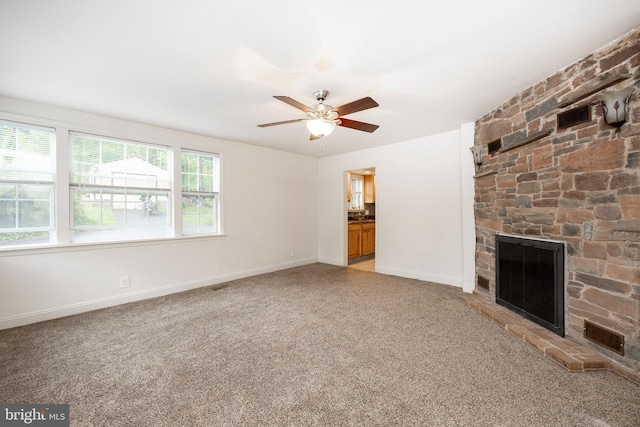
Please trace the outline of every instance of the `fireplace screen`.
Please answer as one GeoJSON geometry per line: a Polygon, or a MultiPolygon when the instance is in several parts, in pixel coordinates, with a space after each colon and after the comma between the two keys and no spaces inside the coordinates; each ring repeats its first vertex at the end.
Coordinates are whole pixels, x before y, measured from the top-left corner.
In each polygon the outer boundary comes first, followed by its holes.
{"type": "Polygon", "coordinates": [[[496,302],[520,314],[554,332],[561,336],[565,335],[564,307],[565,303],[564,270],[564,244],[555,242],[534,240],[510,236],[496,235],[496,302]]]}

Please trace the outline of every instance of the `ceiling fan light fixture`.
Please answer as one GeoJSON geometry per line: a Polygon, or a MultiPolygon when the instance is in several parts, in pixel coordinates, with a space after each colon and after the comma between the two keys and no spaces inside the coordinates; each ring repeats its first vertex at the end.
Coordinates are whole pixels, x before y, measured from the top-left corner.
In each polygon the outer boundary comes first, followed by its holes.
{"type": "Polygon", "coordinates": [[[320,137],[327,136],[332,133],[336,126],[335,121],[322,118],[318,118],[320,119],[307,120],[306,123],[308,130],[314,135],[320,137]]]}
{"type": "Polygon", "coordinates": [[[344,118],[343,116],[379,106],[379,104],[370,97],[366,97],[340,106],[335,108],[330,105],[323,103],[329,93],[325,90],[314,92],[314,96],[319,103],[313,107],[309,107],[287,96],[274,96],[274,98],[302,111],[306,113],[306,119],[297,119],[263,124],[259,124],[258,127],[268,127],[304,121],[311,135],[311,140],[319,139],[332,133],[336,126],[340,126],[370,133],[374,132],[380,126],[372,124],[344,118]]]}

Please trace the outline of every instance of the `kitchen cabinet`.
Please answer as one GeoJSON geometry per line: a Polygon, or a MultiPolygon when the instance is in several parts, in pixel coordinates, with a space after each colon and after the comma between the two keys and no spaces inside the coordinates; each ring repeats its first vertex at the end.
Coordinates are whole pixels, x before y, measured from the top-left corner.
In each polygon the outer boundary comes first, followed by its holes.
{"type": "Polygon", "coordinates": [[[375,222],[371,221],[371,222],[362,222],[348,224],[348,258],[350,259],[375,253],[375,222]]]}
{"type": "Polygon", "coordinates": [[[375,203],[375,175],[364,175],[364,203],[375,203]]]}
{"type": "Polygon", "coordinates": [[[362,234],[361,238],[362,244],[362,256],[369,255],[375,252],[375,223],[362,223],[362,234]]]}
{"type": "Polygon", "coordinates": [[[356,224],[348,224],[348,259],[355,258],[361,256],[361,247],[362,231],[362,227],[360,223],[356,224]]]}

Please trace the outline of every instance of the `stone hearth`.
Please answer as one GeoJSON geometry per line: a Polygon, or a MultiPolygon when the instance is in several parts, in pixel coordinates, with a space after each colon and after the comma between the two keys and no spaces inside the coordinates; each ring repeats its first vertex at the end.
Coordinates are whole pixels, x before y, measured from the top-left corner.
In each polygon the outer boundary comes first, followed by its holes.
{"type": "Polygon", "coordinates": [[[608,360],[598,352],[576,343],[568,339],[560,337],[544,328],[494,303],[486,296],[475,294],[466,294],[461,297],[469,306],[497,325],[503,328],[519,339],[532,346],[546,357],[572,372],[579,372],[610,369],[608,360]]]}

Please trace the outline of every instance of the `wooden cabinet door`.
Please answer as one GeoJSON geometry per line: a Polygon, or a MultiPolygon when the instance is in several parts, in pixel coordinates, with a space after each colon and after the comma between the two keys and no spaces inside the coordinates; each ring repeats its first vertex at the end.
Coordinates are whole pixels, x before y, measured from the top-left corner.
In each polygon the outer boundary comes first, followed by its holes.
{"type": "Polygon", "coordinates": [[[364,203],[375,203],[375,175],[364,175],[364,203]]]}
{"type": "Polygon", "coordinates": [[[348,259],[359,257],[362,253],[362,249],[361,245],[362,241],[362,228],[361,224],[348,224],[348,259]]]}
{"type": "Polygon", "coordinates": [[[362,225],[362,256],[371,254],[375,252],[375,223],[366,223],[362,225]]]}

